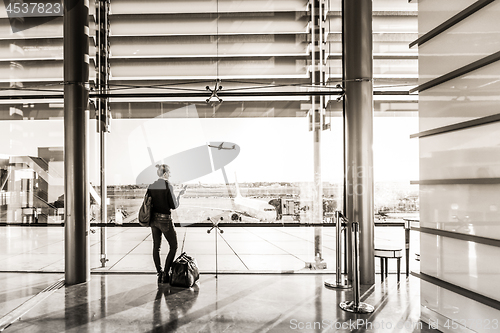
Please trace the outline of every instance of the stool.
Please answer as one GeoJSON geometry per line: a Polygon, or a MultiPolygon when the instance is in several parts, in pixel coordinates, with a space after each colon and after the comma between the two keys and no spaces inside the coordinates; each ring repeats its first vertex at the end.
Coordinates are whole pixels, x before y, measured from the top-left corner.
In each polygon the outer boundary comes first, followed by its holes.
{"type": "Polygon", "coordinates": [[[402,249],[374,249],[374,257],[380,258],[381,272],[381,280],[384,281],[384,277],[388,277],[388,259],[393,258],[397,259],[397,281],[400,282],[400,273],[402,253],[402,249]]]}

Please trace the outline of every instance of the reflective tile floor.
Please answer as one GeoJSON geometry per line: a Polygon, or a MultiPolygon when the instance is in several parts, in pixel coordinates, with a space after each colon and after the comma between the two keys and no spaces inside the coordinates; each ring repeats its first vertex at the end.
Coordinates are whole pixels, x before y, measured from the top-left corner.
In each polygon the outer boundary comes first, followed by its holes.
{"type": "MultiPolygon", "coordinates": [[[[370,288],[361,286],[361,300],[376,307],[373,314],[354,314],[343,311],[338,304],[342,301],[352,299],[352,291],[328,289],[324,285],[324,281],[331,278],[331,274],[219,274],[217,278],[212,274],[202,274],[199,285],[188,290],[167,285],[157,286],[155,274],[93,273],[88,283],[58,288],[7,328],[5,332],[197,332],[429,332],[436,332],[419,320],[419,281],[411,276],[398,284],[394,275],[390,275],[382,284],[377,276],[377,283],[370,288]]],[[[0,273],[0,318],[61,278],[61,274],[33,273],[0,273]]]]}
{"type": "MultiPolygon", "coordinates": [[[[202,273],[199,286],[191,289],[172,288],[167,285],[157,286],[151,255],[152,243],[149,228],[115,227],[106,229],[106,248],[108,261],[105,268],[100,265],[100,229],[95,229],[89,235],[91,279],[88,283],[74,286],[63,286],[64,273],[64,227],[18,227],[0,227],[0,330],[8,323],[13,322],[4,332],[352,332],[432,332],[429,327],[419,321],[420,304],[418,279],[411,276],[398,284],[395,273],[382,283],[377,273],[375,285],[370,288],[363,287],[361,300],[376,307],[372,315],[351,314],[339,309],[339,302],[352,299],[352,291],[327,289],[324,285],[325,280],[334,281],[335,257],[335,228],[322,228],[323,255],[328,269],[314,270],[305,267],[306,262],[314,261],[314,244],[315,228],[298,227],[226,228],[223,234],[215,238],[215,233],[208,234],[206,228],[178,228],[179,249],[177,254],[184,250],[195,257],[202,273]]],[[[404,248],[404,232],[403,228],[381,227],[375,229],[375,245],[404,248]]],[[[412,234],[411,253],[418,251],[418,234],[412,234]]],[[[418,264],[411,254],[410,269],[418,272],[418,264]]],[[[395,272],[395,262],[389,262],[390,273],[395,272]]],[[[168,251],[166,243],[162,248],[163,258],[168,251]]],[[[376,273],[380,269],[376,260],[376,273]]]]}
{"type": "MultiPolygon", "coordinates": [[[[178,227],[177,231],[179,244],[177,255],[184,251],[196,258],[201,272],[207,273],[222,272],[299,272],[308,271],[305,264],[315,261],[314,251],[315,227],[238,227],[224,228],[223,233],[216,237],[215,232],[207,233],[208,228],[194,227],[178,227]]],[[[60,226],[36,227],[7,226],[0,228],[0,272],[64,272],[64,228],[60,226]]],[[[101,228],[92,228],[88,238],[90,251],[89,264],[92,272],[120,272],[155,273],[152,258],[152,240],[149,228],[137,227],[111,227],[105,229],[107,263],[105,267],[101,267],[101,228]]],[[[397,248],[404,249],[405,236],[403,227],[375,227],[375,247],[397,248]]],[[[335,272],[335,228],[325,227],[321,229],[322,241],[322,257],[327,265],[326,271],[335,272]]],[[[418,264],[413,253],[419,250],[419,235],[415,232],[411,232],[410,261],[411,271],[418,271],[418,264]]],[[[163,239],[162,256],[165,257],[168,252],[167,242],[163,239]]],[[[396,272],[396,263],[391,261],[389,265],[390,272],[396,272]]],[[[379,273],[379,261],[375,260],[376,270],[379,273]]],[[[403,258],[402,271],[406,269],[403,258]]]]}

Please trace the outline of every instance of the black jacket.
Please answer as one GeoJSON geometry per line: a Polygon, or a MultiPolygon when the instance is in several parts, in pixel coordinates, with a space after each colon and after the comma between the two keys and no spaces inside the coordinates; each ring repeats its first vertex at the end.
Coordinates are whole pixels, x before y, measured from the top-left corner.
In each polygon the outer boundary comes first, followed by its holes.
{"type": "Polygon", "coordinates": [[[155,213],[170,214],[170,211],[177,208],[179,204],[174,194],[173,186],[169,182],[165,180],[160,178],[148,187],[147,193],[151,196],[152,200],[152,212],[155,213]]]}

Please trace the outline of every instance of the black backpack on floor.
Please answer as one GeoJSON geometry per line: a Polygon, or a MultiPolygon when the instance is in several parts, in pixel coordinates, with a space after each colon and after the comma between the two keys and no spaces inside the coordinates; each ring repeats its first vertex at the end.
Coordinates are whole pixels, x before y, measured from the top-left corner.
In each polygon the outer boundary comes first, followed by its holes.
{"type": "Polygon", "coordinates": [[[171,286],[176,286],[188,288],[192,287],[199,278],[199,270],[195,259],[184,252],[172,263],[170,278],[169,282],[171,286]]]}

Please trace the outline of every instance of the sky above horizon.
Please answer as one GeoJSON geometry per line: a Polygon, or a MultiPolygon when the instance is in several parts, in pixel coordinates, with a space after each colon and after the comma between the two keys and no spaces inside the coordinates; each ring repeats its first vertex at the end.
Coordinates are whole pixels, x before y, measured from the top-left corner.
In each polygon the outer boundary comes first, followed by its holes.
{"type": "MultiPolygon", "coordinates": [[[[135,184],[137,176],[149,166],[178,153],[216,141],[236,144],[241,148],[238,156],[224,167],[229,182],[233,182],[236,174],[238,182],[307,182],[313,180],[313,140],[306,117],[288,118],[191,118],[118,119],[112,119],[111,132],[107,137],[107,168],[109,185],[122,185],[135,184]]],[[[410,139],[409,135],[418,132],[418,117],[374,117],[374,181],[403,181],[418,180],[418,139],[410,139]]],[[[0,121],[0,139],[4,143],[0,149],[0,157],[25,155],[36,156],[38,147],[59,147],[63,145],[63,120],[0,121]]],[[[323,181],[337,183],[343,180],[342,118],[331,118],[331,130],[323,131],[321,137],[321,169],[323,181]]],[[[99,183],[98,145],[95,121],[89,123],[89,180],[95,184],[99,183]]],[[[218,169],[202,177],[193,179],[186,183],[225,183],[222,171],[218,169]]],[[[172,116],[196,112],[195,106],[191,106],[168,113],[172,116]]]]}

